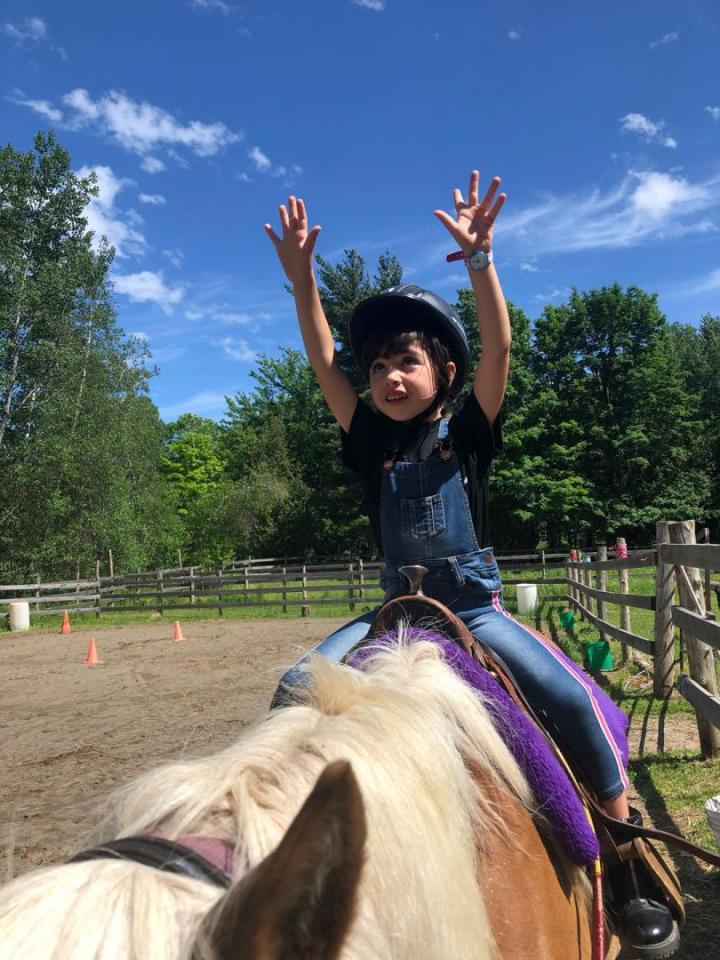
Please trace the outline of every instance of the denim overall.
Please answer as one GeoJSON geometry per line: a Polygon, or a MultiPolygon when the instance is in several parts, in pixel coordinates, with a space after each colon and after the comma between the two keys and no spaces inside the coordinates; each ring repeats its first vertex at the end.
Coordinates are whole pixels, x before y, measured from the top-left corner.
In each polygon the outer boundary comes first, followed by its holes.
{"type": "MultiPolygon", "coordinates": [[[[508,666],[536,711],[544,713],[557,732],[558,740],[583,772],[601,801],[612,799],[625,789],[627,782],[619,752],[606,727],[590,686],[579,679],[554,655],[551,643],[510,617],[503,605],[499,571],[492,548],[478,547],[460,464],[448,439],[448,421],[443,419],[438,430],[439,447],[422,462],[387,461],[381,484],[380,518],[385,567],[380,579],[387,599],[408,592],[408,581],[398,570],[405,564],[420,564],[429,569],[422,582],[422,592],[446,605],[467,625],[471,633],[497,653],[508,666]]],[[[373,609],[340,628],[311,651],[338,662],[366,636],[379,608],[373,609]]],[[[304,684],[309,653],[284,674],[272,701],[273,708],[291,702],[293,689],[304,684]]]]}

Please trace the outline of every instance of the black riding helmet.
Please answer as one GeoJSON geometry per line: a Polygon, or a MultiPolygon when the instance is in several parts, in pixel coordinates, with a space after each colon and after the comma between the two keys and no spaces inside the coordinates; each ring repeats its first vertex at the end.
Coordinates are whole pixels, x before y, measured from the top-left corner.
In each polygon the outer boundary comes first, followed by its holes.
{"type": "Polygon", "coordinates": [[[432,292],[413,284],[405,284],[389,288],[381,293],[361,301],[351,315],[348,325],[349,341],[359,367],[367,378],[369,372],[362,359],[363,346],[369,335],[381,328],[391,334],[404,331],[423,331],[438,338],[448,349],[457,369],[452,388],[453,395],[460,389],[466,378],[470,361],[470,350],[468,340],[458,314],[444,299],[432,292]]]}

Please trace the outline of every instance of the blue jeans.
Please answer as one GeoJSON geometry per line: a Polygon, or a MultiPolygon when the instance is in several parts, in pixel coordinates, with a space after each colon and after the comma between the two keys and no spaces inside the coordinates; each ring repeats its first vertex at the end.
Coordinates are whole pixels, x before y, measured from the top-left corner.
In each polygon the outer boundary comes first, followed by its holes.
{"type": "MultiPolygon", "coordinates": [[[[590,683],[579,678],[563,663],[553,645],[529,628],[513,619],[503,606],[499,588],[490,592],[475,590],[460,590],[452,603],[452,610],[466,625],[473,635],[497,654],[510,669],[531,705],[557,733],[557,739],[571,761],[584,775],[601,802],[617,797],[628,785],[619,751],[605,724],[590,683]]],[[[321,642],[311,653],[317,653],[337,663],[366,636],[379,608],[375,608],[343,626],[321,642]]],[[[293,690],[306,684],[308,654],[285,672],[273,697],[272,708],[292,702],[293,690]]]]}

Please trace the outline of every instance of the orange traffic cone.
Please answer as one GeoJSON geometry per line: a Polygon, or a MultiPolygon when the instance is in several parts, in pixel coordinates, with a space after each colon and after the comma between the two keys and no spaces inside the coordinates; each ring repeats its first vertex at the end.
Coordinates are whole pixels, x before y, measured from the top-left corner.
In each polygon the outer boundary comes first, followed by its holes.
{"type": "Polygon", "coordinates": [[[67,610],[65,610],[61,628],[61,634],[70,634],[71,632],[70,620],[69,615],[67,610]]]}
{"type": "Polygon", "coordinates": [[[177,642],[183,640],[183,637],[181,627],[179,621],[176,621],[174,625],[173,641],[177,642]]]}
{"type": "Polygon", "coordinates": [[[95,638],[91,638],[87,658],[85,663],[89,665],[98,665],[103,662],[99,659],[95,638]]]}

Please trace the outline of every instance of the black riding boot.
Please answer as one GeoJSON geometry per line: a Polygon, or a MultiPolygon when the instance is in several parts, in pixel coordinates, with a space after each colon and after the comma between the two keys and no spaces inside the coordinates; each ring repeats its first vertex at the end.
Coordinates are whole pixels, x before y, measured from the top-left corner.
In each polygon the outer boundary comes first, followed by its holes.
{"type": "MultiPolygon", "coordinates": [[[[611,910],[616,922],[623,947],[633,957],[654,960],[663,960],[674,955],[679,946],[680,939],[679,928],[669,909],[662,901],[662,893],[641,859],[631,859],[610,866],[607,873],[612,901],[611,910]]],[[[639,811],[633,810],[626,822],[635,825],[642,825],[642,817],[639,811]]],[[[632,839],[632,835],[618,831],[614,836],[615,843],[619,845],[632,839]]]]}

